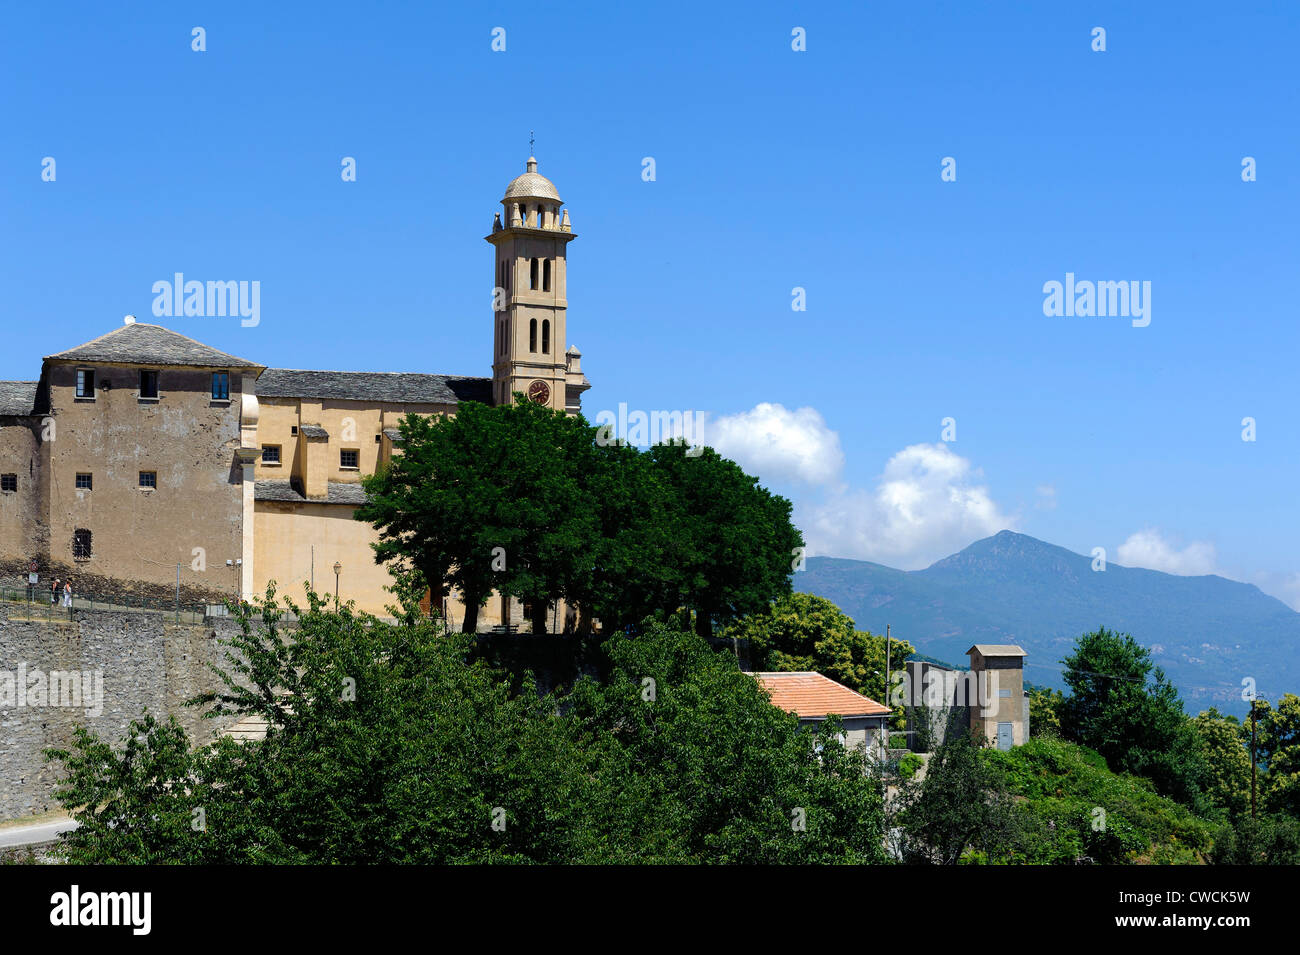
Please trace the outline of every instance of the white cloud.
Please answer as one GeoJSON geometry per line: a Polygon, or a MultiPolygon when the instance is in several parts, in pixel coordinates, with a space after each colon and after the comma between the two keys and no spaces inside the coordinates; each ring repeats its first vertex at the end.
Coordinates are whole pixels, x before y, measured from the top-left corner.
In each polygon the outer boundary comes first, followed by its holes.
{"type": "Polygon", "coordinates": [[[1054,510],[1057,506],[1057,492],[1053,485],[1044,484],[1037,487],[1036,490],[1037,499],[1035,507],[1042,510],[1054,510]]]}
{"type": "Polygon", "coordinates": [[[1131,535],[1117,550],[1117,561],[1122,565],[1146,568],[1172,574],[1195,576],[1215,573],[1216,561],[1216,549],[1210,542],[1194,541],[1181,548],[1169,542],[1156,528],[1146,528],[1131,535]]]}
{"type": "Polygon", "coordinates": [[[820,413],[810,406],[788,411],[782,404],[760,403],[751,410],[708,421],[703,440],[724,456],[736,461],[750,473],[759,476],[766,482],[792,480],[815,485],[830,485],[840,480],[845,460],[838,433],[828,427],[820,413]]]}
{"type": "Polygon", "coordinates": [[[872,488],[853,487],[844,480],[845,459],[838,435],[811,406],[792,411],[779,404],[761,403],[749,411],[710,420],[703,441],[767,483],[798,482],[806,487],[796,497],[795,520],[804,533],[811,553],[872,560],[907,569],[921,568],[982,538],[1014,526],[1015,521],[995,504],[979,470],[944,443],[911,445],[892,455],[872,488]]]}
{"type": "Polygon", "coordinates": [[[871,560],[908,570],[923,567],[966,546],[974,541],[1015,525],[1015,521],[995,504],[987,487],[979,483],[982,473],[968,460],[954,453],[947,444],[913,444],[896,453],[888,462],[874,489],[853,489],[831,493],[825,501],[800,510],[810,552],[871,560]]]}

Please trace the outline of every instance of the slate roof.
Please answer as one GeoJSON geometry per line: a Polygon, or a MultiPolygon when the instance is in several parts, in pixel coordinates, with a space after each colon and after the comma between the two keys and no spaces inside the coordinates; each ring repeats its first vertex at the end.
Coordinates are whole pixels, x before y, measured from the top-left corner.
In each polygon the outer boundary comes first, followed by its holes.
{"type": "Polygon", "coordinates": [[[0,381],[0,415],[27,415],[32,414],[37,392],[38,382],[34,381],[0,381]]]}
{"type": "Polygon", "coordinates": [[[172,365],[223,368],[262,368],[259,364],[225,353],[161,326],[137,322],[125,325],[105,335],[66,351],[47,356],[45,360],[172,365]]]}
{"type": "Polygon", "coordinates": [[[299,432],[303,437],[312,438],[329,438],[328,431],[323,427],[316,425],[300,425],[299,432]]]}
{"type": "Polygon", "coordinates": [[[300,503],[304,502],[338,504],[358,506],[366,502],[367,498],[363,488],[359,484],[351,483],[327,482],[327,497],[323,499],[309,499],[298,491],[288,480],[260,480],[255,482],[254,491],[254,500],[300,503]]]}
{"type": "Polygon", "coordinates": [[[414,373],[358,372],[269,368],[257,380],[258,397],[304,398],[373,401],[397,403],[431,403],[455,405],[466,400],[491,403],[491,378],[486,378],[414,373]]]}
{"type": "Polygon", "coordinates": [[[402,443],[404,439],[402,437],[399,429],[395,428],[387,428],[383,430],[383,434],[388,438],[391,443],[402,443]]]}
{"type": "Polygon", "coordinates": [[[773,704],[802,718],[822,718],[832,713],[844,717],[878,716],[888,714],[889,708],[846,687],[816,672],[756,672],[752,674],[769,693],[773,704]]]}

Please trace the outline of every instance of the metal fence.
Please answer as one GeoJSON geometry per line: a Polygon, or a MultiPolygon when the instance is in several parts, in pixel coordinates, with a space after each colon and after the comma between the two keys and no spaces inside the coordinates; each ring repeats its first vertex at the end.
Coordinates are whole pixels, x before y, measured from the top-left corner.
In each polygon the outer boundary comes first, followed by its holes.
{"type": "Polygon", "coordinates": [[[117,593],[107,597],[91,594],[73,592],[67,606],[62,592],[56,596],[38,584],[33,587],[0,586],[0,601],[10,605],[12,611],[15,605],[23,605],[33,617],[42,617],[47,620],[71,619],[74,610],[158,613],[171,617],[173,622],[202,624],[206,617],[226,614],[226,608],[220,604],[198,605],[137,595],[117,593]]]}

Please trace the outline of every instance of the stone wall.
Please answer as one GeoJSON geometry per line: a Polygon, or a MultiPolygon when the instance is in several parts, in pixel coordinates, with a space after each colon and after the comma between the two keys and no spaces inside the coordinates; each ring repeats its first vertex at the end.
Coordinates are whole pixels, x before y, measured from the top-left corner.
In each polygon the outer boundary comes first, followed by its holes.
{"type": "Polygon", "coordinates": [[[106,741],[118,743],[132,720],[140,717],[146,708],[158,715],[175,714],[196,742],[207,741],[231,720],[201,720],[201,708],[181,706],[186,698],[218,688],[218,680],[207,667],[208,662],[223,664],[227,648],[220,642],[238,631],[230,620],[212,620],[206,625],[174,625],[165,614],[74,610],[49,621],[20,604],[0,604],[0,819],[9,819],[59,808],[52,795],[60,765],[45,761],[43,749],[69,745],[76,725],[86,725],[106,741]],[[102,673],[102,713],[89,717],[86,706],[16,706],[12,688],[22,667],[30,680],[34,670],[102,673]]]}

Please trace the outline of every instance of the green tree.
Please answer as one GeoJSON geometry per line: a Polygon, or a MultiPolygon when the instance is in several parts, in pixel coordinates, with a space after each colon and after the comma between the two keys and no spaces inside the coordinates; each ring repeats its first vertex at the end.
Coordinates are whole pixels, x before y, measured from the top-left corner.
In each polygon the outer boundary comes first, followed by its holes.
{"type": "Polygon", "coordinates": [[[582,749],[591,754],[599,800],[588,806],[604,836],[599,855],[584,860],[618,862],[866,863],[883,861],[881,791],[868,773],[867,754],[840,742],[838,724],[827,722],[817,734],[799,726],[798,718],[772,705],[756,680],[740,671],[731,653],[713,651],[700,636],[655,623],[634,638],[615,635],[605,645],[611,673],[602,684],[586,678],[576,686],[570,701],[582,749]]]}
{"type": "Polygon", "coordinates": [[[518,397],[512,406],[494,409],[503,421],[507,444],[496,452],[501,469],[494,477],[502,485],[491,533],[496,545],[504,549],[505,568],[498,576],[501,591],[521,599],[530,610],[534,634],[548,633],[548,608],[562,597],[588,598],[593,566],[602,554],[598,492],[609,487],[607,463],[594,454],[596,430],[583,420],[518,397]]]}
{"type": "Polygon", "coordinates": [[[1257,753],[1267,770],[1262,781],[1263,800],[1269,811],[1283,813],[1300,820],[1300,696],[1288,692],[1280,698],[1275,707],[1267,701],[1256,702],[1256,719],[1257,753]]]}
{"type": "Polygon", "coordinates": [[[771,493],[733,462],[721,457],[712,448],[688,449],[682,441],[654,446],[648,451],[655,468],[678,502],[680,524],[673,529],[679,540],[676,556],[680,563],[677,593],[664,595],[666,612],[685,607],[694,614],[695,628],[704,636],[712,636],[715,625],[724,626],[742,615],[761,611],[770,601],[791,591],[791,575],[803,548],[803,536],[791,522],[791,502],[771,493]]]}
{"type": "Polygon", "coordinates": [[[1029,690],[1030,708],[1030,731],[1032,737],[1059,737],[1061,732],[1059,711],[1065,695],[1060,691],[1042,687],[1034,687],[1029,690]]]}
{"type": "Polygon", "coordinates": [[[394,624],[334,607],[309,592],[307,608],[286,605],[299,620],[292,632],[281,625],[283,609],[270,589],[252,617],[243,612],[222,676],[224,690],[194,700],[214,714],[258,714],[269,723],[265,739],[194,748],[177,722],[143,718],[116,747],[83,730],[67,750],[51,751],[66,774],[58,798],[81,825],[63,839],[70,860],[89,864],[134,862],[346,864],[532,862],[871,862],[882,861],[880,791],[866,772],[866,754],[841,744],[834,724],[817,736],[775,706],[727,653],[714,653],[699,636],[652,625],[635,639],[614,637],[608,647],[610,679],[580,682],[569,701],[539,694],[529,680],[516,695],[501,674],[470,659],[468,638],[440,635],[435,622],[420,616],[414,590],[403,591],[394,624]]]}
{"type": "Polygon", "coordinates": [[[493,566],[493,548],[499,546],[498,519],[506,489],[502,470],[511,464],[514,439],[500,410],[474,402],[463,402],[455,416],[435,418],[407,414],[399,423],[402,451],[362,482],[368,500],[354,511],[355,518],[375,525],[379,539],[374,546],[376,563],[387,564],[399,573],[413,567],[433,593],[436,608],[449,587],[458,590],[465,609],[462,631],[476,633],[478,613],[494,589],[498,575],[493,566]]]}
{"type": "Polygon", "coordinates": [[[1250,784],[1250,760],[1241,724],[1235,717],[1225,717],[1212,707],[1197,716],[1194,721],[1201,744],[1201,752],[1207,768],[1205,790],[1208,801],[1215,808],[1235,817],[1249,810],[1250,784]]]}
{"type": "Polygon", "coordinates": [[[1216,837],[1211,857],[1214,864],[1231,865],[1300,865],[1300,821],[1285,816],[1267,815],[1254,818],[1247,814],[1239,816],[1231,825],[1225,826],[1216,837]]]}
{"type": "Polygon", "coordinates": [[[1147,777],[1155,783],[1158,791],[1192,807],[1202,804],[1206,769],[1194,724],[1185,716],[1178,693],[1161,669],[1152,665],[1149,652],[1130,636],[1101,628],[1078,638],[1074,652],[1062,661],[1066,668],[1064,679],[1071,691],[1058,709],[1063,736],[1098,751],[1113,770],[1147,777]]]}
{"type": "MultiPolygon", "coordinates": [[[[856,630],[854,621],[829,600],[812,594],[797,592],[780,597],[761,611],[747,615],[726,628],[724,636],[749,639],[754,666],[769,671],[816,671],[875,700],[888,704],[885,637],[856,630]]],[[[900,673],[914,649],[906,640],[892,640],[889,649],[890,659],[889,672],[900,673]]]]}
{"type": "Polygon", "coordinates": [[[950,737],[931,754],[922,781],[907,780],[900,783],[897,820],[904,835],[900,853],[908,862],[950,865],[958,863],[969,850],[984,855],[998,851],[1016,829],[1012,803],[1003,774],[980,757],[980,750],[988,742],[967,732],[950,737]]]}

